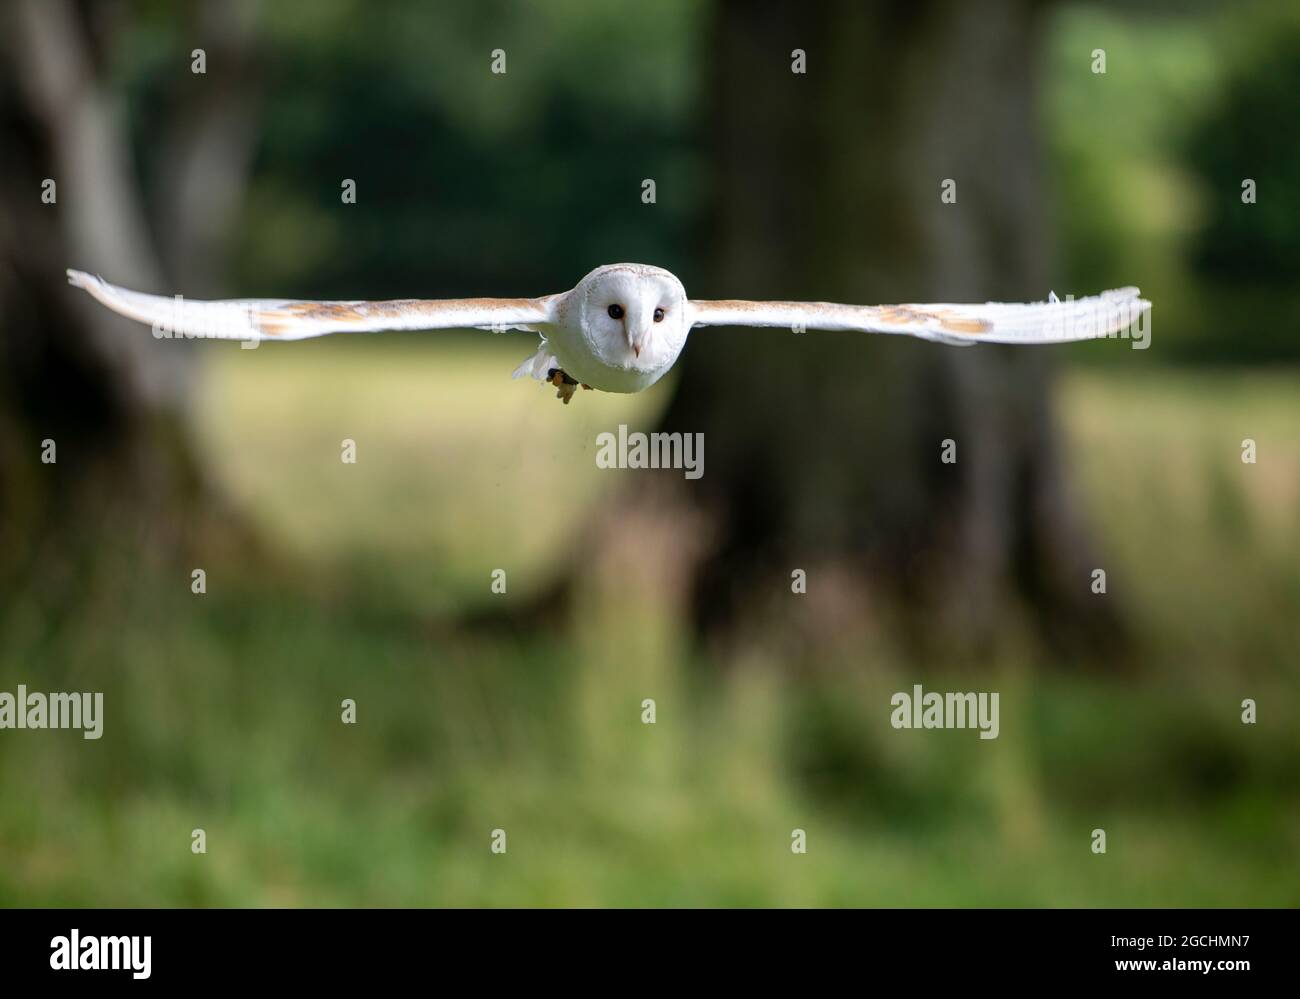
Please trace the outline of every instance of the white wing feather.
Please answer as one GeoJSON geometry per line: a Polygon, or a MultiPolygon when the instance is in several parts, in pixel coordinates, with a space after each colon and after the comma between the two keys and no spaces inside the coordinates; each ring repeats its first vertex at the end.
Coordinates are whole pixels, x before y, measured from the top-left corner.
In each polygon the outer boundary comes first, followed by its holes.
{"type": "Polygon", "coordinates": [[[963,345],[985,342],[1013,344],[1047,344],[1114,336],[1136,322],[1152,307],[1133,286],[1079,299],[1053,300],[1038,303],[920,304],[861,306],[821,303],[691,300],[694,326],[742,326],[837,330],[899,334],[963,345]]]}
{"type": "Polygon", "coordinates": [[[555,296],[532,299],[491,299],[356,301],[311,301],[259,299],[202,301],[145,294],[121,288],[84,272],[68,270],[69,283],[84,290],[114,312],[158,328],[170,336],[240,340],[296,340],[335,333],[466,328],[539,330],[552,320],[551,303],[555,296]]]}

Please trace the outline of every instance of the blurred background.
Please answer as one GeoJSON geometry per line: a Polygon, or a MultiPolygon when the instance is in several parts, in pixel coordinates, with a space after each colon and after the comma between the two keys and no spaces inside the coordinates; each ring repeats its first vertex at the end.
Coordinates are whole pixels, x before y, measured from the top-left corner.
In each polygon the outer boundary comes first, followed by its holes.
{"type": "Polygon", "coordinates": [[[1300,645],[1300,7],[1292,3],[810,2],[385,2],[185,3],[10,0],[0,18],[0,689],[104,691],[104,735],[0,731],[0,902],[9,905],[1300,905],[1300,754],[1296,650],[1300,645]],[[391,334],[259,347],[159,340],[66,287],[65,266],[161,295],[345,298],[534,295],[569,289],[591,267],[622,259],[670,267],[692,295],[875,302],[1033,300],[1136,283],[1155,304],[1150,350],[1115,339],[1050,350],[954,349],[884,337],[713,329],[693,337],[675,374],[640,397],[583,393],[563,408],[548,389],[506,377],[534,347],[526,334],[391,334]],[[705,477],[597,470],[594,435],[622,424],[705,433],[705,477]],[[1001,734],[894,731],[888,698],[912,687],[1001,692],[1001,734]],[[957,465],[938,462],[942,439],[958,441],[957,465]],[[792,829],[807,830],[808,854],[791,854],[792,829]],[[1258,724],[1242,724],[1242,699],[1258,702],[1258,724]],[[495,828],[508,833],[506,856],[488,850],[495,828]],[[357,724],[340,723],[342,699],[356,700],[357,724]]]}

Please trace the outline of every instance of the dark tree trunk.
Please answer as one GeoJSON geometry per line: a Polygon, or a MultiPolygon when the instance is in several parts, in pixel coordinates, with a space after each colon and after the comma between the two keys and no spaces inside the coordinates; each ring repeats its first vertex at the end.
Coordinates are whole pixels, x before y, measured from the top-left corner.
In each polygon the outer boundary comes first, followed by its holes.
{"type": "MultiPolygon", "coordinates": [[[[112,28],[95,20],[109,9],[54,0],[19,0],[0,14],[0,149],[0,184],[6,204],[0,216],[0,582],[32,588],[60,587],[116,542],[132,561],[153,552],[185,552],[208,530],[230,531],[234,525],[206,489],[186,432],[194,346],[183,342],[161,343],[67,287],[65,267],[99,270],[132,287],[162,290],[163,275],[130,158],[121,109],[101,78],[104,60],[96,45],[112,28]],[[46,180],[54,182],[52,203],[41,198],[46,180]]],[[[209,260],[212,231],[199,221],[227,208],[242,183],[245,155],[229,148],[207,176],[218,192],[216,207],[195,195],[183,177],[176,182],[177,202],[159,206],[176,234],[187,275],[194,260],[209,260]]],[[[183,169],[187,143],[212,150],[211,136],[231,133],[229,101],[213,101],[211,109],[186,115],[174,138],[166,129],[158,139],[183,169]]],[[[238,33],[204,32],[204,37],[246,38],[238,33]]]]}
{"type": "MultiPolygon", "coordinates": [[[[1028,614],[1050,640],[1072,646],[1113,637],[1116,623],[1089,587],[1093,561],[1082,536],[1050,404],[1050,349],[958,348],[888,337],[842,333],[704,329],[693,334],[663,429],[705,433],[707,470],[688,498],[708,513],[712,529],[692,579],[698,624],[707,634],[727,634],[759,621],[775,596],[789,595],[792,569],[808,571],[809,628],[822,637],[890,609],[908,638],[941,639],[945,655],[956,645],[979,656],[1008,622],[1028,614]],[[957,463],[940,463],[941,441],[956,441],[957,463]]],[[[687,288],[691,296],[814,299],[863,303],[1043,298],[1051,285],[1037,134],[1038,3],[1022,0],[775,4],[726,0],[719,4],[709,49],[714,212],[707,224],[713,270],[687,288]],[[792,49],[807,51],[807,74],[791,72],[792,49]],[[943,180],[956,181],[956,204],[941,203],[943,180]]]]}

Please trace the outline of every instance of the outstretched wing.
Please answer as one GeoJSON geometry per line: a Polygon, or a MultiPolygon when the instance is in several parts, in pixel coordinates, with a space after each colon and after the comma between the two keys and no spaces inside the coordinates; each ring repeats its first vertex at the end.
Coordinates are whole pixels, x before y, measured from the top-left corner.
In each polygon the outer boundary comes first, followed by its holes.
{"type": "Polygon", "coordinates": [[[152,326],[172,337],[244,340],[296,340],[335,333],[465,328],[533,330],[552,321],[551,304],[555,296],[533,299],[500,299],[486,298],[443,300],[335,301],[306,301],[261,299],[201,301],[132,292],[80,271],[68,270],[69,283],[82,289],[113,311],[152,326]]]}
{"type": "Polygon", "coordinates": [[[903,334],[948,343],[965,345],[981,342],[1020,344],[1055,343],[1114,336],[1137,321],[1150,307],[1150,302],[1140,298],[1138,288],[1128,287],[1090,297],[1033,303],[986,303],[982,305],[922,304],[859,306],[823,303],[740,301],[691,301],[694,325],[758,326],[903,334]]]}

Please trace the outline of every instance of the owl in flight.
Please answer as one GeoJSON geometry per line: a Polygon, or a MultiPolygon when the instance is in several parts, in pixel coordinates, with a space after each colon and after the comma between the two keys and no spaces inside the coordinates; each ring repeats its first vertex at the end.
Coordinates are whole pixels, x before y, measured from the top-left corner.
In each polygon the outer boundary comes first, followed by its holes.
{"type": "Polygon", "coordinates": [[[153,326],[157,336],[231,339],[244,341],[293,340],[345,332],[478,328],[490,330],[520,329],[541,334],[539,349],[515,370],[514,377],[528,375],[557,387],[557,396],[567,404],[578,386],[623,394],[638,392],[656,383],[676,362],[692,329],[698,326],[751,326],[902,334],[957,345],[980,343],[1041,344],[1117,336],[1151,307],[1132,287],[1082,299],[1021,304],[954,305],[950,304],[863,306],[797,301],[689,300],[680,281],[669,271],[649,265],[615,264],[594,269],[570,291],[536,298],[405,299],[382,301],[305,301],[264,299],[195,301],[132,292],[80,271],[68,270],[69,281],[115,312],[153,326]]]}

